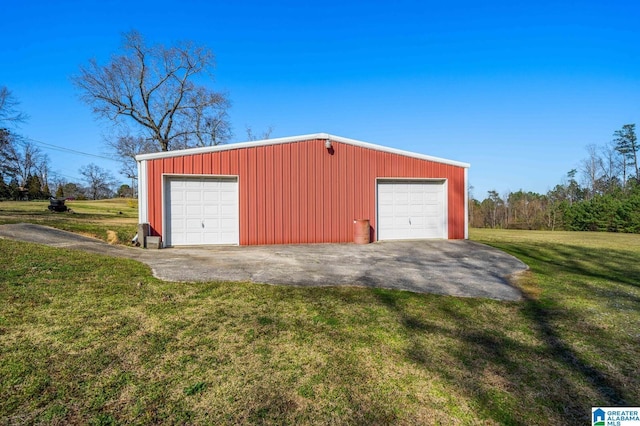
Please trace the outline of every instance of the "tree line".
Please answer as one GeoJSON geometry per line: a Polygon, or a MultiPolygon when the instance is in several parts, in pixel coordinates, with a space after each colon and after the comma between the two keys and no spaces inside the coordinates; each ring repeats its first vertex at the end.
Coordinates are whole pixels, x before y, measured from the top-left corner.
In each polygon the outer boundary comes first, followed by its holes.
{"type": "Polygon", "coordinates": [[[521,190],[500,195],[496,190],[488,191],[487,197],[480,201],[470,196],[469,208],[470,226],[484,228],[548,230],[598,231],[640,233],[640,179],[638,157],[639,147],[636,134],[635,124],[626,124],[613,133],[613,140],[601,146],[595,145],[587,145],[585,158],[581,160],[578,168],[569,171],[563,181],[544,194],[521,190]]]}
{"type": "Polygon", "coordinates": [[[49,157],[36,145],[20,135],[16,130],[18,124],[26,121],[28,117],[18,109],[19,103],[10,90],[2,85],[0,89],[0,200],[31,200],[46,199],[53,196],[59,198],[93,199],[110,198],[115,195],[124,196],[133,196],[132,189],[127,185],[121,185],[117,188],[117,181],[109,171],[92,164],[80,167],[79,172],[83,179],[79,182],[70,182],[51,170],[49,157]]]}

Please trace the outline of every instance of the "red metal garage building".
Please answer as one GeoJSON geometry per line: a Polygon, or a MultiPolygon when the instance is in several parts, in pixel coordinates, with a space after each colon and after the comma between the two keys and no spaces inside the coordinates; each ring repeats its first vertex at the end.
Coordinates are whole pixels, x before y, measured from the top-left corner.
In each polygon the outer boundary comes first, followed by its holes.
{"type": "Polygon", "coordinates": [[[141,155],[137,157],[139,172],[139,217],[141,223],[149,223],[150,234],[162,237],[165,246],[212,244],[234,244],[247,245],[346,242],[353,241],[354,219],[370,219],[372,240],[439,238],[460,239],[467,238],[467,180],[468,164],[385,147],[331,135],[320,133],[310,135],[141,155]]]}

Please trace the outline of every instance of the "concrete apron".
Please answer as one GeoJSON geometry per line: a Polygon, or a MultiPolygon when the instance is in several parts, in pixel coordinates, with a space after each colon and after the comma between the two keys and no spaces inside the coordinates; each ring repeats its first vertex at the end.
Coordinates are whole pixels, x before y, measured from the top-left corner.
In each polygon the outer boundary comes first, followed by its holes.
{"type": "Polygon", "coordinates": [[[98,240],[43,226],[31,224],[0,225],[0,237],[86,251],[113,256],[135,259],[149,265],[157,278],[168,281],[185,282],[234,281],[303,286],[356,286],[394,289],[425,293],[504,300],[521,300],[521,293],[509,283],[509,277],[527,269],[526,265],[514,257],[496,249],[472,241],[450,240],[385,241],[367,245],[345,244],[280,245],[264,246],[218,246],[186,247],[151,250],[121,246],[112,246],[98,240]]]}

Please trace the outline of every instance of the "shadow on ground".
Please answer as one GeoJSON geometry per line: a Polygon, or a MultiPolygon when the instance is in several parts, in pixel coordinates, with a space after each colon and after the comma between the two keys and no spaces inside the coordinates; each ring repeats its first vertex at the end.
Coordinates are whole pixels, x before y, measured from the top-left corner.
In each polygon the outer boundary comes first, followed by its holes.
{"type": "MultiPolygon", "coordinates": [[[[483,308],[471,309],[452,300],[436,305],[436,311],[424,316],[408,309],[402,294],[379,290],[375,293],[382,304],[397,315],[407,333],[410,343],[406,350],[406,358],[426,369],[436,373],[473,400],[484,416],[505,424],[522,424],[523,405],[547,410],[543,418],[555,419],[561,424],[583,424],[590,421],[590,406],[623,406],[636,403],[639,397],[640,381],[635,374],[640,368],[640,336],[637,332],[640,303],[640,266],[633,254],[568,246],[508,246],[503,248],[525,261],[533,268],[527,278],[542,286],[542,295],[524,293],[522,302],[512,306],[522,324],[511,327],[496,319],[497,328],[477,313],[483,308]],[[450,368],[442,368],[443,363],[434,363],[432,357],[439,356],[432,346],[435,337],[449,339],[451,361],[450,368]],[[596,316],[598,308],[618,317],[612,321],[625,329],[623,334],[596,316]],[[630,323],[626,322],[625,312],[634,313],[630,323]],[[446,322],[430,319],[446,317],[446,322]]],[[[531,419],[536,413],[529,413],[531,419]]]]}

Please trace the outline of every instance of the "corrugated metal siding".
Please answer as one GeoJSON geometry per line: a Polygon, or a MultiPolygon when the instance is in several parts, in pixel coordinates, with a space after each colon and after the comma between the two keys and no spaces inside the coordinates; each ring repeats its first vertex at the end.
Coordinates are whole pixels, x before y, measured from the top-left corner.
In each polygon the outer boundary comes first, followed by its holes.
{"type": "Polygon", "coordinates": [[[159,159],[148,160],[149,221],[154,234],[162,236],[162,174],[174,174],[237,175],[239,184],[240,245],[336,242],[348,242],[353,240],[353,219],[369,219],[376,239],[376,178],[436,178],[448,180],[448,233],[450,239],[463,239],[465,234],[464,185],[464,168],[365,148],[333,141],[333,154],[328,153],[323,140],[305,141],[159,159]]]}

